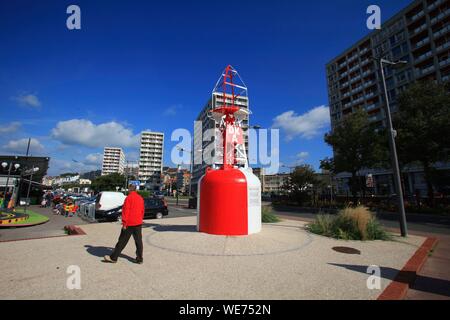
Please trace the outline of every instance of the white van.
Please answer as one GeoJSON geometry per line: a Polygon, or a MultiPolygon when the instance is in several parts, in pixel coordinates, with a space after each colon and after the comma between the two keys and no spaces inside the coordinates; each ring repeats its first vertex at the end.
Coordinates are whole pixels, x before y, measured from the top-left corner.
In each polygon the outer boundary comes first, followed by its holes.
{"type": "Polygon", "coordinates": [[[105,219],[108,220],[116,220],[121,215],[122,207],[124,203],[126,197],[123,193],[119,192],[114,192],[104,191],[106,192],[101,192],[97,195],[95,203],[95,220],[101,220],[105,219]]]}

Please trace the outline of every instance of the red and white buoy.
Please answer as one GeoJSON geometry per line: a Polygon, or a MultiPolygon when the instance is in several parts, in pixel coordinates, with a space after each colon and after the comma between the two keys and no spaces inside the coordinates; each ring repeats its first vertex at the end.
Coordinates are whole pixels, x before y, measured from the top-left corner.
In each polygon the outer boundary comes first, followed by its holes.
{"type": "Polygon", "coordinates": [[[236,236],[243,236],[260,232],[261,228],[261,183],[248,165],[241,122],[249,113],[248,109],[239,107],[236,103],[236,98],[248,92],[241,79],[242,85],[233,83],[235,77],[239,77],[237,72],[232,66],[227,66],[213,91],[213,95],[222,94],[222,104],[217,106],[213,103],[211,115],[219,125],[222,143],[223,162],[220,169],[214,169],[208,168],[205,174],[199,181],[198,200],[198,212],[197,227],[200,232],[217,235],[236,236]],[[238,158],[243,163],[243,167],[238,167],[238,158]],[[240,93],[236,94],[238,88],[240,93]]]}

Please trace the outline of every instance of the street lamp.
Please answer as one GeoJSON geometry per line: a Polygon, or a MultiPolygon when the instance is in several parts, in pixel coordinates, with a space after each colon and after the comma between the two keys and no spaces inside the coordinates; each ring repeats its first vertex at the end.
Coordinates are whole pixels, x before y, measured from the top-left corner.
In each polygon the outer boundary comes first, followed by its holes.
{"type": "Polygon", "coordinates": [[[400,221],[401,237],[407,237],[408,235],[406,216],[404,205],[402,188],[400,172],[398,161],[395,139],[396,135],[396,131],[393,129],[391,113],[388,94],[385,77],[384,68],[383,64],[394,66],[407,64],[407,61],[402,61],[392,62],[384,59],[380,59],[379,63],[381,72],[384,91],[386,104],[385,106],[386,110],[387,123],[388,129],[389,142],[392,165],[394,176],[394,183],[396,191],[398,198],[398,204],[400,217],[400,221]]]}
{"type": "MultiPolygon", "coordinates": [[[[13,168],[13,162],[9,163],[9,167],[8,171],[7,180],[5,186],[5,191],[3,197],[3,205],[5,205],[6,195],[8,188],[9,180],[11,172],[12,166],[13,168]]],[[[7,169],[6,168],[8,165],[8,163],[6,162],[4,162],[0,165],[2,165],[3,169],[7,169]]],[[[14,164],[15,171],[19,169],[20,168],[20,164],[16,163],[17,164],[14,164]]],[[[17,159],[17,157],[14,158],[17,159]]]]}
{"type": "Polygon", "coordinates": [[[24,213],[28,212],[27,211],[27,207],[30,202],[29,196],[32,182],[33,174],[38,171],[39,171],[39,168],[33,166],[31,171],[30,173],[30,177],[29,184],[27,192],[27,202],[25,204],[24,213]]]}

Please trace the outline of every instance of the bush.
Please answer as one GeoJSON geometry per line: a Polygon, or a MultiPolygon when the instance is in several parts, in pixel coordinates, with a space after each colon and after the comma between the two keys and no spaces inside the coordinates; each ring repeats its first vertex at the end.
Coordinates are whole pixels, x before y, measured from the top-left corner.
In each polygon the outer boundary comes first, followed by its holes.
{"type": "Polygon", "coordinates": [[[280,219],[271,211],[273,210],[271,206],[263,206],[261,211],[262,221],[264,223],[275,223],[280,222],[280,219]]]}
{"type": "Polygon", "coordinates": [[[388,234],[378,222],[372,214],[366,207],[359,206],[355,208],[346,208],[340,211],[338,215],[333,217],[328,215],[319,215],[314,222],[309,224],[307,228],[310,232],[321,235],[346,240],[387,240],[390,238],[388,234]]]}
{"type": "Polygon", "coordinates": [[[149,198],[152,194],[151,192],[142,190],[140,190],[136,192],[142,197],[145,198],[149,198]]]}

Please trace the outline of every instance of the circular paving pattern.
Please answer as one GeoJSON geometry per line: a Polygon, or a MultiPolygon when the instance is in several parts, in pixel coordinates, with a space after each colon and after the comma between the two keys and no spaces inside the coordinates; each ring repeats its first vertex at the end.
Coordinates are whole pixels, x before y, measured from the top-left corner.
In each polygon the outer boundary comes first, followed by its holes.
{"type": "Polygon", "coordinates": [[[195,225],[160,225],[152,227],[151,233],[145,237],[146,243],[157,248],[168,251],[186,254],[204,256],[248,256],[271,255],[295,251],[299,251],[308,246],[313,240],[312,236],[302,228],[293,226],[279,225],[271,225],[263,225],[263,229],[260,233],[248,236],[242,237],[218,236],[197,232],[195,225]]]}

